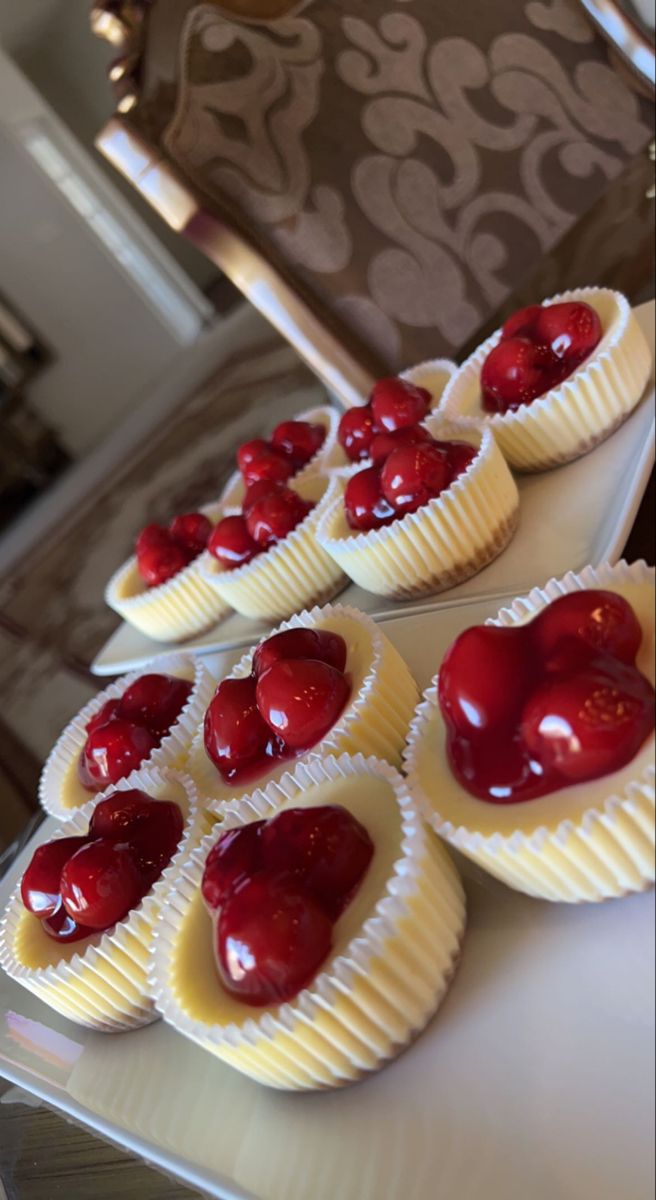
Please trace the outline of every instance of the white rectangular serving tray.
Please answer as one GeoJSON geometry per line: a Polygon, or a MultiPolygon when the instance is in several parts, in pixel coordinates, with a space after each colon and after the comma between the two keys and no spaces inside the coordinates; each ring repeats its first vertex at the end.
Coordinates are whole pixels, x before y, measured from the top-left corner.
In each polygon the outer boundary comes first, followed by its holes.
{"type": "MultiPolygon", "coordinates": [[[[478,575],[446,593],[417,601],[393,602],[350,584],[338,599],[360,609],[380,621],[433,610],[461,599],[518,595],[536,585],[591,563],[618,560],[624,547],[650,475],[654,459],[654,369],[641,404],[619,430],[589,454],[566,466],[536,475],[518,476],[520,499],[520,523],[517,533],[503,554],[478,575]]],[[[90,666],[94,675],[117,675],[135,669],[177,648],[204,656],[228,648],[247,648],[273,627],[232,613],[207,633],[181,644],[157,643],[123,621],[90,666]]],[[[653,343],[655,304],[651,301],[635,311],[649,341],[653,343]]]]}
{"type": "MultiPolygon", "coordinates": [[[[160,1023],[122,1036],[95,1034],[64,1020],[0,972],[0,1074],[102,1135],[208,1195],[226,1200],[607,1200],[652,1200],[653,1184],[654,905],[650,894],[594,905],[551,905],[511,892],[464,861],[470,916],[460,967],[441,1011],[411,1048],[379,1074],[344,1091],[308,1095],[277,1093],[251,1082],[160,1023]]],[[[466,603],[446,602],[434,612],[388,621],[385,629],[424,688],[448,644],[463,628],[495,614],[499,601],[469,599],[466,603]]],[[[2,906],[37,841],[48,837],[54,822],[48,819],[0,886],[2,906]]],[[[207,660],[217,677],[227,670],[234,650],[207,660]]]]}

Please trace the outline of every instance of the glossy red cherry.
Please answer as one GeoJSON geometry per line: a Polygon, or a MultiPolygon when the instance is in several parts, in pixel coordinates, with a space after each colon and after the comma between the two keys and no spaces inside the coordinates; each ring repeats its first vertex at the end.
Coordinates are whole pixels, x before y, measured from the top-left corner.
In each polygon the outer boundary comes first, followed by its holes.
{"type": "Polygon", "coordinates": [[[129,841],[129,832],[135,829],[142,821],[146,820],[155,801],[143,790],[134,788],[112,792],[96,805],[89,824],[89,836],[94,839],[105,838],[121,841],[129,841]]]}
{"type": "Polygon", "coordinates": [[[149,587],[156,587],[165,583],[176,575],[188,565],[194,556],[185,548],[171,538],[168,542],[148,546],[138,555],[137,564],[140,575],[149,587]]]}
{"type": "Polygon", "coordinates": [[[215,935],[217,965],[225,988],[244,1003],[259,1006],[282,1003],[293,998],[311,982],[331,948],[332,922],[312,896],[286,878],[264,872],[250,879],[246,879],[230,893],[221,910],[215,935]]]}
{"type": "Polygon", "coordinates": [[[462,734],[480,733],[506,727],[518,718],[531,680],[531,650],[522,631],[494,626],[475,626],[464,631],[449,648],[440,667],[438,686],[439,703],[444,717],[455,730],[462,734]]]}
{"type": "Polygon", "coordinates": [[[75,942],[93,935],[97,931],[79,924],[68,914],[64,907],[61,905],[51,917],[42,920],[42,927],[49,937],[58,942],[65,944],[75,942]]]}
{"type": "Polygon", "coordinates": [[[239,515],[222,518],[215,528],[208,543],[208,550],[226,569],[232,569],[245,565],[261,552],[261,548],[251,537],[244,517],[239,515]]]}
{"type": "Polygon", "coordinates": [[[381,475],[381,486],[384,497],[393,507],[398,515],[413,512],[437,496],[450,485],[451,477],[446,453],[438,444],[412,446],[395,450],[385,462],[381,475]]]}
{"type": "Polygon", "coordinates": [[[242,471],[243,477],[247,485],[264,480],[276,482],[284,482],[294,473],[295,469],[293,461],[290,456],[278,449],[267,445],[267,450],[262,450],[242,471]]]}
{"type": "Polygon", "coordinates": [[[207,516],[197,511],[176,516],[169,526],[171,536],[189,550],[192,555],[197,556],[205,549],[213,527],[211,522],[207,516]]]}
{"type": "Polygon", "coordinates": [[[360,461],[368,457],[370,446],[376,433],[371,405],[367,404],[363,406],[357,406],[348,410],[342,415],[338,430],[338,440],[350,461],[360,461]]]}
{"type": "Polygon", "coordinates": [[[161,740],[177,721],[193,690],[193,684],[187,680],[165,674],[151,673],[140,677],[126,689],[119,701],[117,716],[135,724],[143,725],[157,738],[161,740]]]}
{"type": "Polygon", "coordinates": [[[250,535],[259,546],[266,549],[289,535],[308,514],[313,506],[291,489],[286,488],[274,493],[270,493],[259,500],[250,508],[246,520],[247,528],[250,535]]]}
{"type": "Polygon", "coordinates": [[[391,432],[416,425],[423,420],[429,411],[431,402],[431,395],[429,391],[400,378],[391,377],[380,380],[375,384],[371,394],[371,404],[375,427],[381,431],[391,432]]]}
{"type": "Polygon", "coordinates": [[[276,482],[269,480],[260,480],[251,484],[246,488],[242,505],[242,514],[245,518],[255,503],[267,495],[285,490],[285,484],[276,482]]]}
{"type": "Polygon", "coordinates": [[[147,549],[154,547],[165,545],[170,545],[171,539],[170,531],[162,525],[155,523],[151,523],[142,529],[136,540],[135,547],[135,553],[139,556],[147,549]]]}
{"type": "Polygon", "coordinates": [[[604,652],[628,664],[634,663],[642,638],[641,626],[630,604],[619,594],[603,590],[591,589],[566,594],[549,604],[532,622],[536,648],[549,671],[566,670],[572,663],[572,655],[576,652],[572,645],[573,638],[596,651],[604,652]]]}
{"type": "Polygon", "coordinates": [[[535,323],[533,335],[537,341],[548,347],[556,358],[564,361],[568,369],[572,371],[589,356],[600,342],[603,332],[599,316],[591,306],[584,302],[565,302],[541,307],[535,323]]]}
{"type": "Polygon", "coordinates": [[[303,628],[297,628],[284,631],[269,638],[256,648],[253,657],[253,672],[256,677],[260,676],[276,662],[281,660],[306,659],[314,659],[328,664],[339,671],[343,671],[346,665],[347,651],[346,643],[340,635],[329,631],[303,628]]]}
{"type": "Polygon", "coordinates": [[[89,840],[85,837],[77,836],[56,839],[40,846],[36,849],[21,881],[21,898],[26,909],[40,918],[52,917],[61,906],[60,885],[62,872],[67,860],[89,840]]]}
{"type": "Polygon", "coordinates": [[[387,525],[396,518],[396,511],[383,495],[381,484],[381,467],[373,466],[360,471],[349,480],[345,489],[344,500],[346,519],[350,528],[360,531],[367,531],[387,525]]]}
{"type": "Polygon", "coordinates": [[[403,446],[410,446],[434,441],[432,436],[425,427],[417,425],[399,429],[395,431],[377,434],[371,443],[369,455],[375,465],[381,466],[393,451],[403,446]]]}
{"type": "Polygon", "coordinates": [[[518,310],[512,314],[502,326],[501,335],[504,340],[517,337],[525,337],[532,340],[536,321],[542,310],[540,305],[531,305],[518,310]]]}
{"type": "Polygon", "coordinates": [[[117,719],[94,730],[88,737],[79,760],[78,775],[83,786],[92,791],[100,791],[124,777],[139,766],[159,744],[159,739],[144,727],[122,719],[117,719]]]}
{"type": "Polygon", "coordinates": [[[129,832],[127,839],[135,857],[139,871],[148,888],[155,883],[176,853],[183,835],[184,821],[181,810],[175,802],[163,800],[155,801],[151,799],[149,809],[129,832]]]}
{"type": "Polygon", "coordinates": [[[481,372],[481,385],[483,408],[490,412],[503,412],[515,410],[544,394],[562,378],[562,369],[555,357],[547,347],[536,344],[526,338],[514,337],[501,341],[490,352],[484,362],[481,372]]]}
{"type": "Polygon", "coordinates": [[[350,687],[343,673],[325,663],[313,660],[300,659],[275,662],[257,681],[256,695],[259,711],[271,730],[280,737],[287,746],[296,751],[313,746],[327,734],[341,714],[349,698],[350,687]]]}
{"type": "Polygon", "coordinates": [[[466,443],[453,441],[455,442],[442,442],[441,444],[446,450],[451,483],[467,470],[476,457],[478,452],[475,448],[466,443]]]}
{"type": "Polygon", "coordinates": [[[127,844],[102,839],[90,842],[75,853],[64,866],[61,878],[61,896],[66,911],[78,923],[95,930],[104,930],[122,920],[130,910],[138,905],[145,891],[144,883],[133,852],[127,844]]]}
{"type": "Polygon", "coordinates": [[[315,807],[287,809],[265,823],[261,835],[261,851],[268,870],[287,873],[312,894],[332,920],[336,920],[349,902],[368,868],[374,853],[373,843],[366,829],[345,808],[328,805],[315,807]]]}
{"type": "Polygon", "coordinates": [[[570,675],[549,680],[535,691],[525,705],[521,725],[521,733],[527,747],[547,770],[555,771],[571,783],[596,778],[620,769],[634,757],[654,726],[654,689],[641,674],[609,656],[599,656],[591,665],[570,675]]]}
{"type": "Polygon", "coordinates": [[[207,710],[204,723],[204,742],[207,753],[224,778],[228,780],[238,771],[266,754],[270,735],[270,731],[257,706],[255,680],[251,677],[243,679],[226,679],[219,686],[207,710]]]}
{"type": "Polygon", "coordinates": [[[95,715],[90,720],[85,727],[87,734],[94,732],[94,730],[116,718],[119,714],[118,711],[120,702],[117,698],[107,701],[95,715]]]}
{"type": "Polygon", "coordinates": [[[262,860],[260,835],[266,821],[259,820],[249,824],[231,829],[222,834],[209,853],[205,865],[201,887],[201,892],[206,905],[211,911],[215,911],[222,905],[233,888],[246,877],[251,877],[261,870],[263,865],[262,860]]]}
{"type": "Polygon", "coordinates": [[[241,445],[237,452],[237,464],[243,476],[247,469],[262,453],[266,453],[270,448],[269,442],[261,438],[257,438],[241,445]]]}
{"type": "Polygon", "coordinates": [[[292,420],[281,422],[274,430],[271,436],[271,442],[273,446],[281,450],[291,458],[296,468],[304,466],[318,451],[324,443],[326,435],[326,430],[321,424],[292,420]]]}

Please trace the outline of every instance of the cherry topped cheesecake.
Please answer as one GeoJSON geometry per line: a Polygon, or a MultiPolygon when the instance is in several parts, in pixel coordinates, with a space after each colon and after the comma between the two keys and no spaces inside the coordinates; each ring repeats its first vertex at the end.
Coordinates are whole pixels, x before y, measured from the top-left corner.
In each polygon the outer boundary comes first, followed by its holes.
{"type": "Polygon", "coordinates": [[[608,436],[623,422],[640,400],[650,374],[651,356],[647,341],[625,296],[603,288],[582,288],[518,310],[463,364],[446,387],[441,408],[450,419],[470,418],[489,424],[508,462],[519,470],[537,471],[557,466],[583,455],[608,436]]]}
{"type": "Polygon", "coordinates": [[[105,602],[130,624],[149,637],[161,642],[180,642],[209,628],[227,614],[228,606],[203,578],[200,568],[214,526],[223,513],[222,503],[205,506],[201,512],[186,513],[175,517],[167,527],[154,523],[145,526],[136,539],[133,556],[114,573],[105,590],[105,602]]]}
{"type": "Polygon", "coordinates": [[[187,767],[214,812],[221,803],[282,776],[300,758],[309,754],[363,751],[399,762],[407,725],[418,698],[417,688],[401,658],[371,619],[353,609],[337,605],[299,614],[250,652],[218,686],[206,712],[203,726],[194,739],[187,767]]]}
{"type": "Polygon", "coordinates": [[[269,1086],[297,1091],[342,1086],[382,1066],[420,1032],[438,1007],[453,973],[464,928],[464,896],[457,873],[437,840],[425,829],[407,796],[402,778],[384,762],[345,755],[301,764],[280,782],[223,807],[221,825],[194,850],[182,868],[179,895],[164,907],[151,975],[156,1004],[163,1017],[179,1031],[242,1072],[269,1086]]]}
{"type": "Polygon", "coordinates": [[[134,672],[112,684],[92,700],[62,732],[45,765],[39,785],[39,798],[42,805],[52,815],[68,818],[71,812],[88,804],[91,798],[144,767],[181,767],[185,762],[192,740],[212,693],[212,679],[200,660],[177,654],[160,659],[157,671],[134,672]]]}
{"type": "Polygon", "coordinates": [[[146,975],[148,951],[161,904],[174,879],[180,856],[199,842],[209,825],[199,813],[195,788],[190,779],[171,771],[144,770],[133,776],[133,787],[122,781],[84,812],[80,810],[53,837],[36,848],[9,903],[0,926],[0,962],[7,972],[57,1011],[82,1024],[105,1031],[120,1031],[148,1023],[155,1018],[146,975]]]}
{"type": "Polygon", "coordinates": [[[654,578],[643,564],[587,570],[518,602],[496,622],[463,631],[443,657],[436,687],[432,685],[413,725],[406,757],[413,789],[435,829],[506,882],[536,895],[563,900],[597,899],[643,888],[653,879],[654,627],[654,578]]]}
{"type": "Polygon", "coordinates": [[[370,445],[368,463],[337,474],[344,486],[323,511],[316,530],[319,543],[352,580],[369,591],[399,600],[429,594],[457,585],[480,570],[503,550],[515,531],[519,513],[519,499],[516,485],[502,456],[489,432],[467,422],[451,423],[431,415],[420,425],[407,425],[376,436],[370,445]]]}

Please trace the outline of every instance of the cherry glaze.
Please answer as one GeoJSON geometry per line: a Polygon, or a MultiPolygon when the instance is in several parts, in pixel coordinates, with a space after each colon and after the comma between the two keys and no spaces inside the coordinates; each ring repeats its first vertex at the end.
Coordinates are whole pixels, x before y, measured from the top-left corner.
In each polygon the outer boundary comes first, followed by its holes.
{"type": "Polygon", "coordinates": [[[243,477],[247,485],[264,480],[276,482],[285,482],[295,471],[293,460],[289,455],[267,443],[264,448],[242,470],[243,477]]]}
{"type": "Polygon", "coordinates": [[[326,430],[321,424],[302,421],[289,420],[281,422],[274,430],[271,436],[271,442],[274,447],[281,450],[291,458],[295,468],[299,469],[308,463],[323,445],[326,435],[326,430]]]}
{"type": "MultiPolygon", "coordinates": [[[[261,552],[261,547],[254,541],[249,532],[244,516],[234,515],[223,518],[216,526],[210,538],[208,545],[208,550],[225,568],[232,569],[244,565],[249,562],[261,552]]],[[[253,487],[259,487],[256,483],[253,487]]]]}
{"type": "Polygon", "coordinates": [[[257,705],[269,728],[293,751],[308,749],[323,739],[338,719],[350,696],[350,686],[344,674],[324,662],[306,659],[298,659],[291,661],[277,661],[258,678],[256,690],[257,705]]]}
{"type": "Polygon", "coordinates": [[[137,556],[137,564],[139,572],[148,587],[157,587],[167,582],[181,571],[186,568],[195,556],[185,547],[175,541],[169,536],[168,541],[148,544],[137,556]]]}
{"type": "Polygon", "coordinates": [[[341,672],[345,669],[347,654],[346,643],[341,635],[329,631],[300,627],[281,632],[269,638],[257,647],[253,656],[253,674],[258,678],[277,661],[305,658],[324,662],[341,672]]]}
{"type": "Polygon", "coordinates": [[[344,496],[344,503],[347,522],[351,529],[364,532],[382,527],[396,518],[396,511],[383,494],[381,482],[381,467],[372,466],[357,473],[348,481],[344,496]]]}
{"type": "Polygon", "coordinates": [[[170,524],[169,529],[171,536],[195,557],[205,549],[212,530],[212,523],[206,515],[198,512],[191,512],[174,517],[170,524]]]}
{"type": "Polygon", "coordinates": [[[377,433],[370,446],[369,455],[374,465],[381,466],[393,451],[403,446],[409,446],[433,442],[433,437],[425,427],[420,425],[414,425],[389,432],[377,433]]]}
{"type": "Polygon", "coordinates": [[[89,840],[86,836],[77,836],[57,839],[39,846],[35,851],[21,881],[21,896],[24,906],[32,913],[41,918],[48,918],[53,916],[61,906],[60,885],[62,871],[69,858],[89,840]]]}
{"type": "Polygon", "coordinates": [[[160,739],[145,727],[118,717],[97,728],[88,736],[78,761],[78,777],[84,789],[98,792],[117,782],[139,766],[160,743],[160,739]]]}
{"type": "Polygon", "coordinates": [[[451,769],[462,786],[474,796],[492,803],[517,803],[540,797],[576,783],[611,774],[630,762],[654,728],[654,688],[634,665],[641,638],[640,628],[631,606],[619,594],[596,590],[571,593],[553,602],[526,625],[513,628],[482,626],[466,630],[448,649],[439,672],[438,699],[447,730],[447,752],[451,769]]]}
{"type": "Polygon", "coordinates": [[[62,871],[60,889],[63,905],[75,922],[95,930],[104,930],[122,920],[140,901],[146,889],[130,844],[101,839],[88,843],[69,858],[62,871]]]}
{"type": "Polygon", "coordinates": [[[160,741],[177,721],[193,690],[192,682],[173,676],[156,673],[151,673],[139,677],[133,684],[128,687],[119,700],[116,716],[132,723],[144,726],[160,741]]]}
{"type": "Polygon", "coordinates": [[[303,500],[293,489],[283,488],[275,492],[271,492],[258,499],[249,509],[246,518],[246,523],[249,534],[260,547],[267,549],[288,536],[308,514],[313,506],[310,502],[303,500]]]}
{"type": "Polygon", "coordinates": [[[375,427],[381,431],[391,432],[416,425],[426,417],[430,408],[431,394],[427,389],[417,386],[406,380],[394,377],[379,380],[374,386],[371,395],[371,404],[375,427]]]}
{"type": "Polygon", "coordinates": [[[371,404],[357,406],[347,410],[341,418],[338,430],[338,441],[351,461],[360,461],[368,457],[371,444],[376,433],[371,404]]]}

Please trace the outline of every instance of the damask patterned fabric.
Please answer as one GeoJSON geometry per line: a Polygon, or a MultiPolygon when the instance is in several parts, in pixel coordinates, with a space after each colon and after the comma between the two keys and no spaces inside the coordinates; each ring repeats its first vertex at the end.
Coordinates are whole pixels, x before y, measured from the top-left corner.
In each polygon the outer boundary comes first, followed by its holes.
{"type": "MultiPolygon", "coordinates": [[[[162,139],[170,158],[216,210],[226,213],[306,293],[315,308],[357,335],[383,368],[394,368],[437,355],[457,355],[508,296],[640,155],[650,139],[649,110],[608,64],[605,47],[586,22],[576,0],[368,0],[316,0],[298,14],[268,25],[227,20],[214,4],[186,4],[175,112],[162,139]]],[[[592,260],[578,282],[595,282],[600,273],[592,260]]]]}

